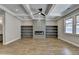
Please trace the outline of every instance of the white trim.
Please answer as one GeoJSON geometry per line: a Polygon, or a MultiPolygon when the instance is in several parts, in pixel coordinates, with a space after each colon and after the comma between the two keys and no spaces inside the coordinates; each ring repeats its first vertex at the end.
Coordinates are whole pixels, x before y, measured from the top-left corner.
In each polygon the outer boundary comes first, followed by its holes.
{"type": "Polygon", "coordinates": [[[53,11],[56,6],[56,4],[53,4],[49,11],[47,15],[49,16],[52,11],[52,9],[53,11]]]}
{"type": "Polygon", "coordinates": [[[4,42],[3,45],[6,45],[18,40],[20,40],[18,38],[7,42],[4,42]]]}
{"type": "Polygon", "coordinates": [[[73,35],[73,31],[74,33],[73,28],[74,23],[73,25],[74,18],[72,17],[66,17],[64,20],[64,33],[67,34],[73,35]],[[70,20],[68,19],[72,19],[72,33],[67,33],[66,30],[66,20],[70,20]]]}
{"type": "Polygon", "coordinates": [[[68,40],[64,39],[57,38],[59,39],[71,44],[77,47],[79,47],[79,44],[77,44],[68,40]]]}
{"type": "Polygon", "coordinates": [[[24,7],[27,12],[28,10],[28,12],[32,19],[34,19],[34,17],[29,5],[30,4],[23,4],[23,8],[24,7]]]}

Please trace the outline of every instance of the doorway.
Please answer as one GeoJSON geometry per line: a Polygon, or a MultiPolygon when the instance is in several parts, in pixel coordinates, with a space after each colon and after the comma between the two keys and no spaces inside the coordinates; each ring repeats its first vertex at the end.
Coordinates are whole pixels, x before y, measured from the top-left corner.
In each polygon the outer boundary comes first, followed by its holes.
{"type": "Polygon", "coordinates": [[[2,16],[0,16],[0,43],[3,42],[3,23],[2,16]]]}
{"type": "Polygon", "coordinates": [[[3,44],[4,32],[4,16],[5,12],[4,11],[0,9],[0,44],[3,44]]]}

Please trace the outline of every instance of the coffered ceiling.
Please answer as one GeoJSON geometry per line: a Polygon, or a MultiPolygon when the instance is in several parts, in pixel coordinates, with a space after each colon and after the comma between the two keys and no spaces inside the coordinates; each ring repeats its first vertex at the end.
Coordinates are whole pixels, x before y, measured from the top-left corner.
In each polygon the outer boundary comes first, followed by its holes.
{"type": "Polygon", "coordinates": [[[73,4],[0,4],[0,7],[1,9],[17,17],[17,18],[19,18],[20,20],[30,20],[31,19],[31,20],[34,20],[34,19],[45,19],[46,18],[46,21],[47,19],[55,20],[63,16],[63,15],[66,15],[68,11],[68,9],[71,9],[71,10],[69,10],[69,11],[74,10],[74,8],[76,9],[76,8],[79,8],[79,5],[78,4],[77,5],[73,5],[73,4]],[[38,13],[38,14],[34,15],[35,13],[39,12],[39,10],[37,9],[42,8],[42,13],[44,13],[45,14],[45,16],[43,16],[42,15],[38,13]],[[75,7],[74,7],[75,6],[75,7]],[[76,7],[77,6],[77,7],[76,7]],[[74,7],[74,8],[73,7],[74,7]],[[67,12],[66,11],[67,11],[67,12]]]}

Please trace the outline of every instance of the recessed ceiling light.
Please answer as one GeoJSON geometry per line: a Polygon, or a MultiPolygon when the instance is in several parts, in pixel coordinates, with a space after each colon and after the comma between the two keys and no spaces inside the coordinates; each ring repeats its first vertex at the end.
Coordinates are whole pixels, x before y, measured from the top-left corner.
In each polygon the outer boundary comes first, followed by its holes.
{"type": "Polygon", "coordinates": [[[19,9],[16,9],[17,12],[19,9]]]}

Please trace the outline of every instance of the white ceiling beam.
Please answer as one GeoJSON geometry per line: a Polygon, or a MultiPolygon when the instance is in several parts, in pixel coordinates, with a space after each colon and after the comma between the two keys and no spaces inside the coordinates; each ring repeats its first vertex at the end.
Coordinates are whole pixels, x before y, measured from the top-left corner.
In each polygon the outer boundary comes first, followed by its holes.
{"type": "Polygon", "coordinates": [[[34,18],[34,20],[37,19],[35,20],[40,19],[41,19],[41,20],[46,18],[34,18]]]}
{"type": "Polygon", "coordinates": [[[15,16],[26,16],[26,17],[30,15],[20,14],[15,14],[15,16]]]}
{"type": "Polygon", "coordinates": [[[28,12],[32,19],[34,19],[34,17],[29,5],[30,4],[23,4],[23,6],[27,12],[28,12]]]}
{"type": "Polygon", "coordinates": [[[56,4],[53,4],[48,13],[47,16],[49,16],[52,10],[52,8],[53,10],[56,4]]]}
{"type": "Polygon", "coordinates": [[[18,17],[16,17],[22,21],[23,19],[24,18],[18,17]]]}
{"type": "Polygon", "coordinates": [[[45,12],[46,16],[49,12],[49,11],[51,8],[53,4],[47,4],[47,6],[45,12]]]}

